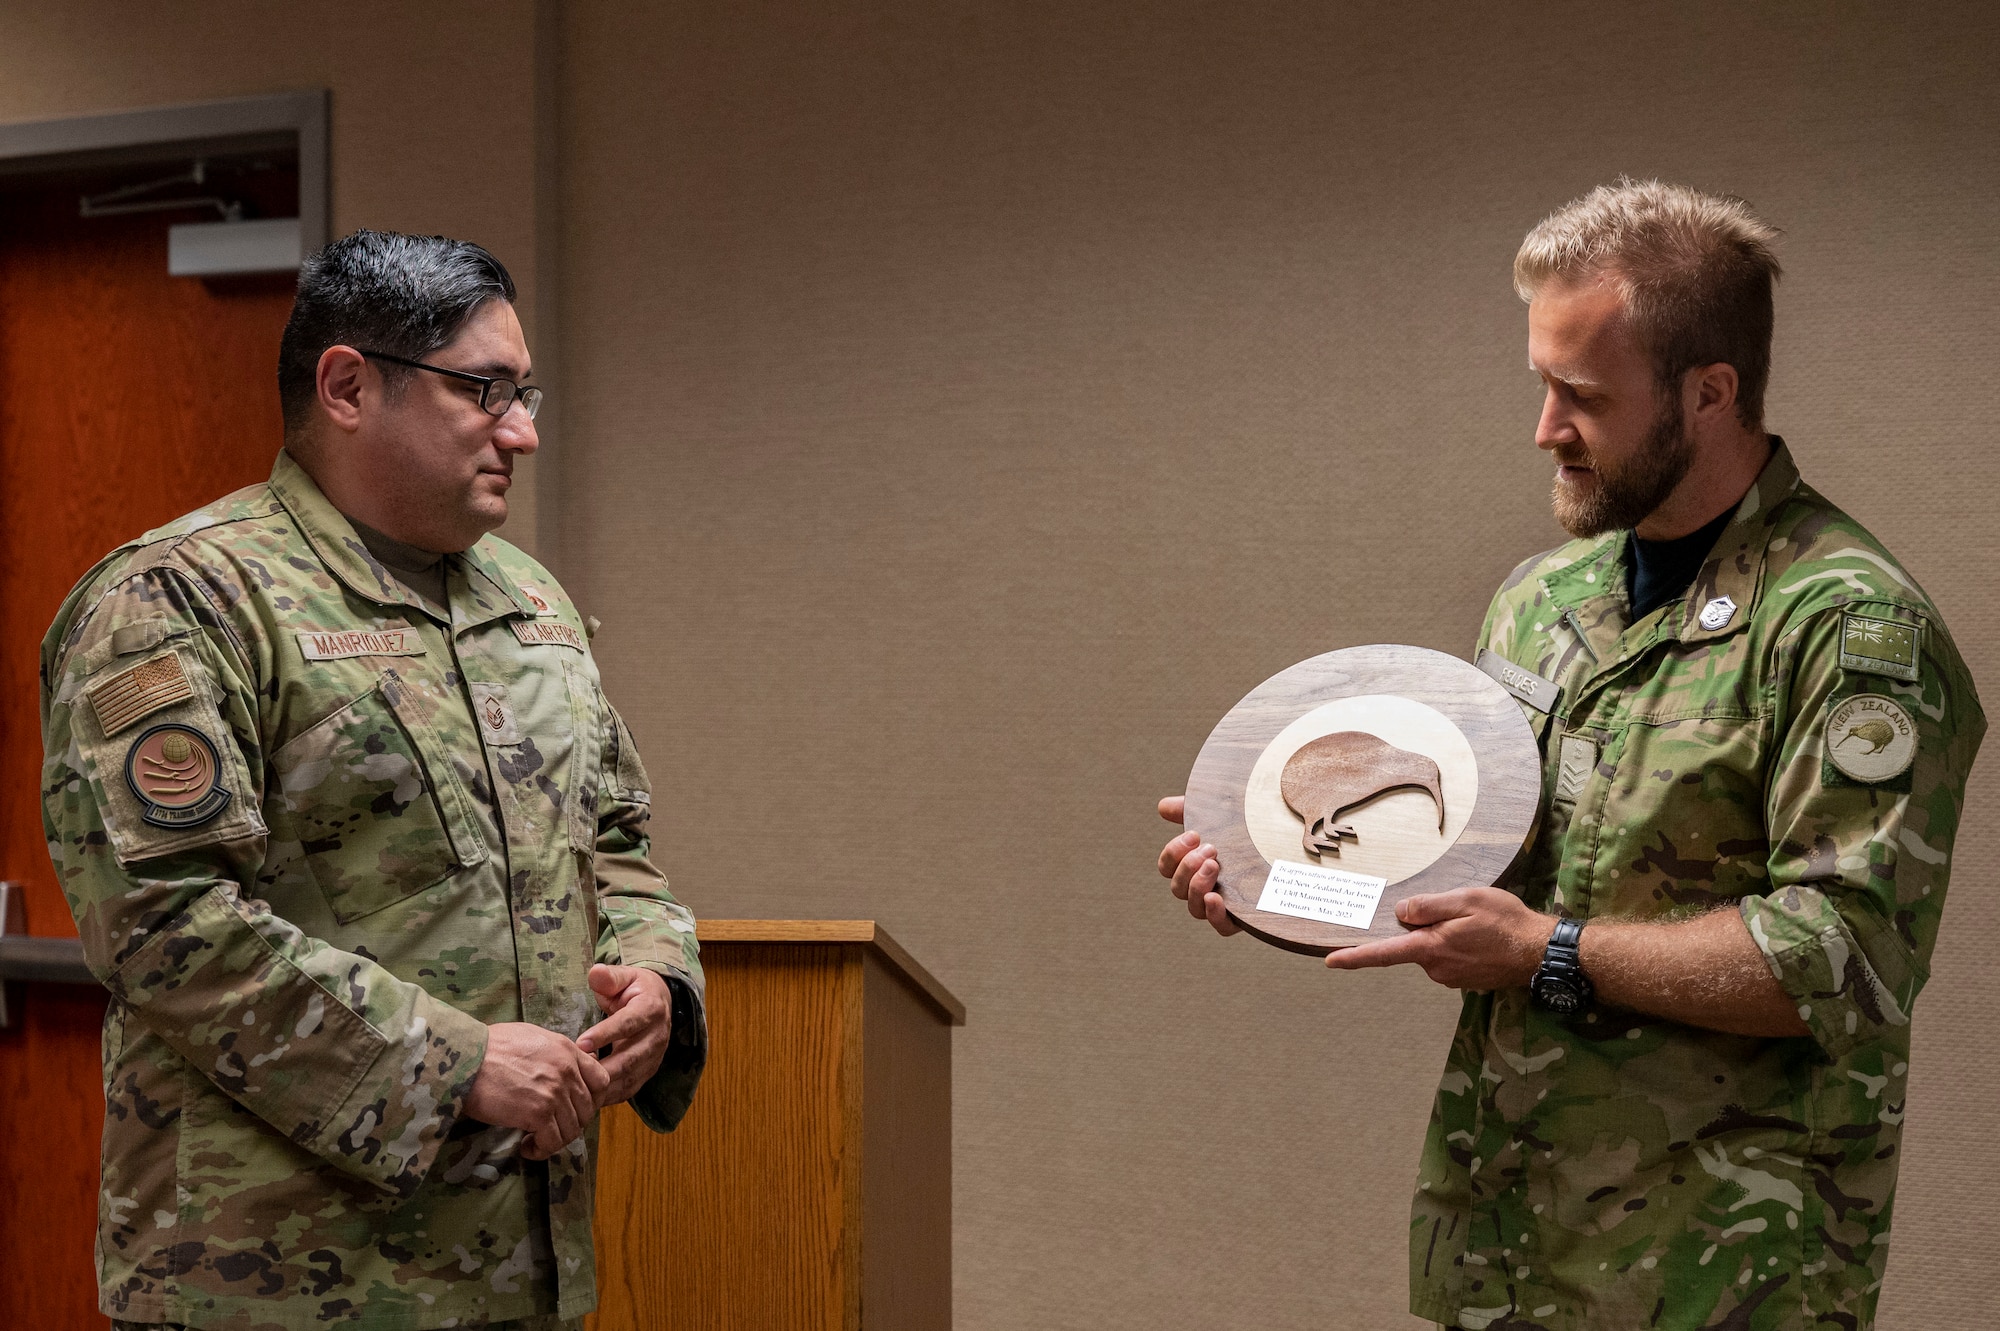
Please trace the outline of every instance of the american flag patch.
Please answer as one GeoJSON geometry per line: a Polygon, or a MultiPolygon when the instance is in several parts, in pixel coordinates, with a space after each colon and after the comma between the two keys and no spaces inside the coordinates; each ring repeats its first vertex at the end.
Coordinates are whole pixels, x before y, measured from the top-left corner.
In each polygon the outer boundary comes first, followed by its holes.
{"type": "Polygon", "coordinates": [[[162,708],[193,697],[193,691],[177,651],[144,662],[97,685],[87,691],[102,733],[107,739],[162,708]]]}

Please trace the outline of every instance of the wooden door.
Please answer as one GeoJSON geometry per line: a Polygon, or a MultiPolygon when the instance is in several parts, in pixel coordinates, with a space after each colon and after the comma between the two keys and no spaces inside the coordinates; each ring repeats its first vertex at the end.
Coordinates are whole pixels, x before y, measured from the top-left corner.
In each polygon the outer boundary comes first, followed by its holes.
{"type": "MultiPolygon", "coordinates": [[[[32,935],[74,936],[75,929],[46,852],[39,805],[38,647],[60,603],[77,578],[113,546],[222,494],[267,477],[281,438],[275,378],[278,339],[290,306],[291,280],[241,279],[218,283],[167,276],[166,227],[196,214],[80,219],[77,179],[0,192],[0,877],[25,883],[26,925],[32,935]]],[[[17,1020],[0,1034],[0,1326],[55,1331],[106,1326],[97,1308],[93,1257],[102,1112],[98,1032],[105,1001],[100,990],[53,985],[16,986],[11,990],[17,1020]]]]}

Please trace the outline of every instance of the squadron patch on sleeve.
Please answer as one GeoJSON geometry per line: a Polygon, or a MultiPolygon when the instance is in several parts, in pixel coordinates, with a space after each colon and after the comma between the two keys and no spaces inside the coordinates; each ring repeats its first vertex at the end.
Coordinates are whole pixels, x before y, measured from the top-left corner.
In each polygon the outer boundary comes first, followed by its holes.
{"type": "Polygon", "coordinates": [[[168,652],[131,668],[89,689],[88,694],[102,733],[107,739],[162,708],[193,697],[193,689],[177,652],[168,652]]]}
{"type": "Polygon", "coordinates": [[[1824,737],[1827,761],[1848,779],[1865,784],[1880,784],[1901,776],[1912,766],[1917,746],[1916,730],[1910,716],[1898,702],[1884,695],[1855,694],[1830,706],[1824,737]]]}
{"type": "Polygon", "coordinates": [[[188,726],[169,724],[154,727],[140,736],[129,749],[124,767],[128,784],[142,804],[143,821],[158,827],[174,829],[194,827],[216,818],[228,804],[232,794],[220,785],[218,753],[208,737],[188,726]]]}
{"type": "Polygon", "coordinates": [[[1841,627],[1840,663],[1843,669],[1882,675],[1914,682],[1919,676],[1918,643],[1919,626],[1907,623],[1844,612],[1841,627]]]}

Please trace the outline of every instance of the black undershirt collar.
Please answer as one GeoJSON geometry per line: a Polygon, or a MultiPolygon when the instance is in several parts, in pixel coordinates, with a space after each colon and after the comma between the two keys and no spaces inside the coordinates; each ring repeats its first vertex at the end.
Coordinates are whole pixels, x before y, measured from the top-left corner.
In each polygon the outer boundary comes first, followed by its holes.
{"type": "Polygon", "coordinates": [[[1636,623],[1654,610],[1683,596],[1735,513],[1734,506],[1698,530],[1683,537],[1657,541],[1641,538],[1634,532],[1630,541],[1630,557],[1627,563],[1627,587],[1632,606],[1631,619],[1636,623]]]}

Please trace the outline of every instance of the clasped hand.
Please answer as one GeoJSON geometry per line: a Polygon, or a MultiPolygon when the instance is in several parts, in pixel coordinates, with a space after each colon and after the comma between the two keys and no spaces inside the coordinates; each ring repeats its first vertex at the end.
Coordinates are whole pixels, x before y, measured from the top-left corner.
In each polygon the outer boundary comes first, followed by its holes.
{"type": "MultiPolygon", "coordinates": [[[[1500,888],[1480,886],[1409,897],[1396,906],[1396,919],[1410,931],[1401,937],[1375,940],[1331,953],[1325,960],[1330,968],[1352,970],[1407,964],[1419,965],[1434,982],[1456,989],[1482,991],[1526,986],[1538,966],[1556,922],[1500,888]]],[[[1240,931],[1216,889],[1221,869],[1215,846],[1204,844],[1197,833],[1184,832],[1165,843],[1159,859],[1160,871],[1195,918],[1204,919],[1220,934],[1231,935],[1240,931]]],[[[1184,822],[1184,797],[1168,797],[1158,803],[1161,817],[1176,824],[1184,822]]]]}
{"type": "Polygon", "coordinates": [[[486,1057],[467,1097],[465,1114],[481,1122],[524,1131],[520,1154],[530,1160],[548,1159],[582,1134],[597,1109],[629,1099],[656,1072],[665,1055],[671,1033],[671,995],[664,978],[638,967],[595,965],[587,979],[606,1018],[573,1040],[531,1023],[501,1023],[489,1026],[486,1057]]]}

